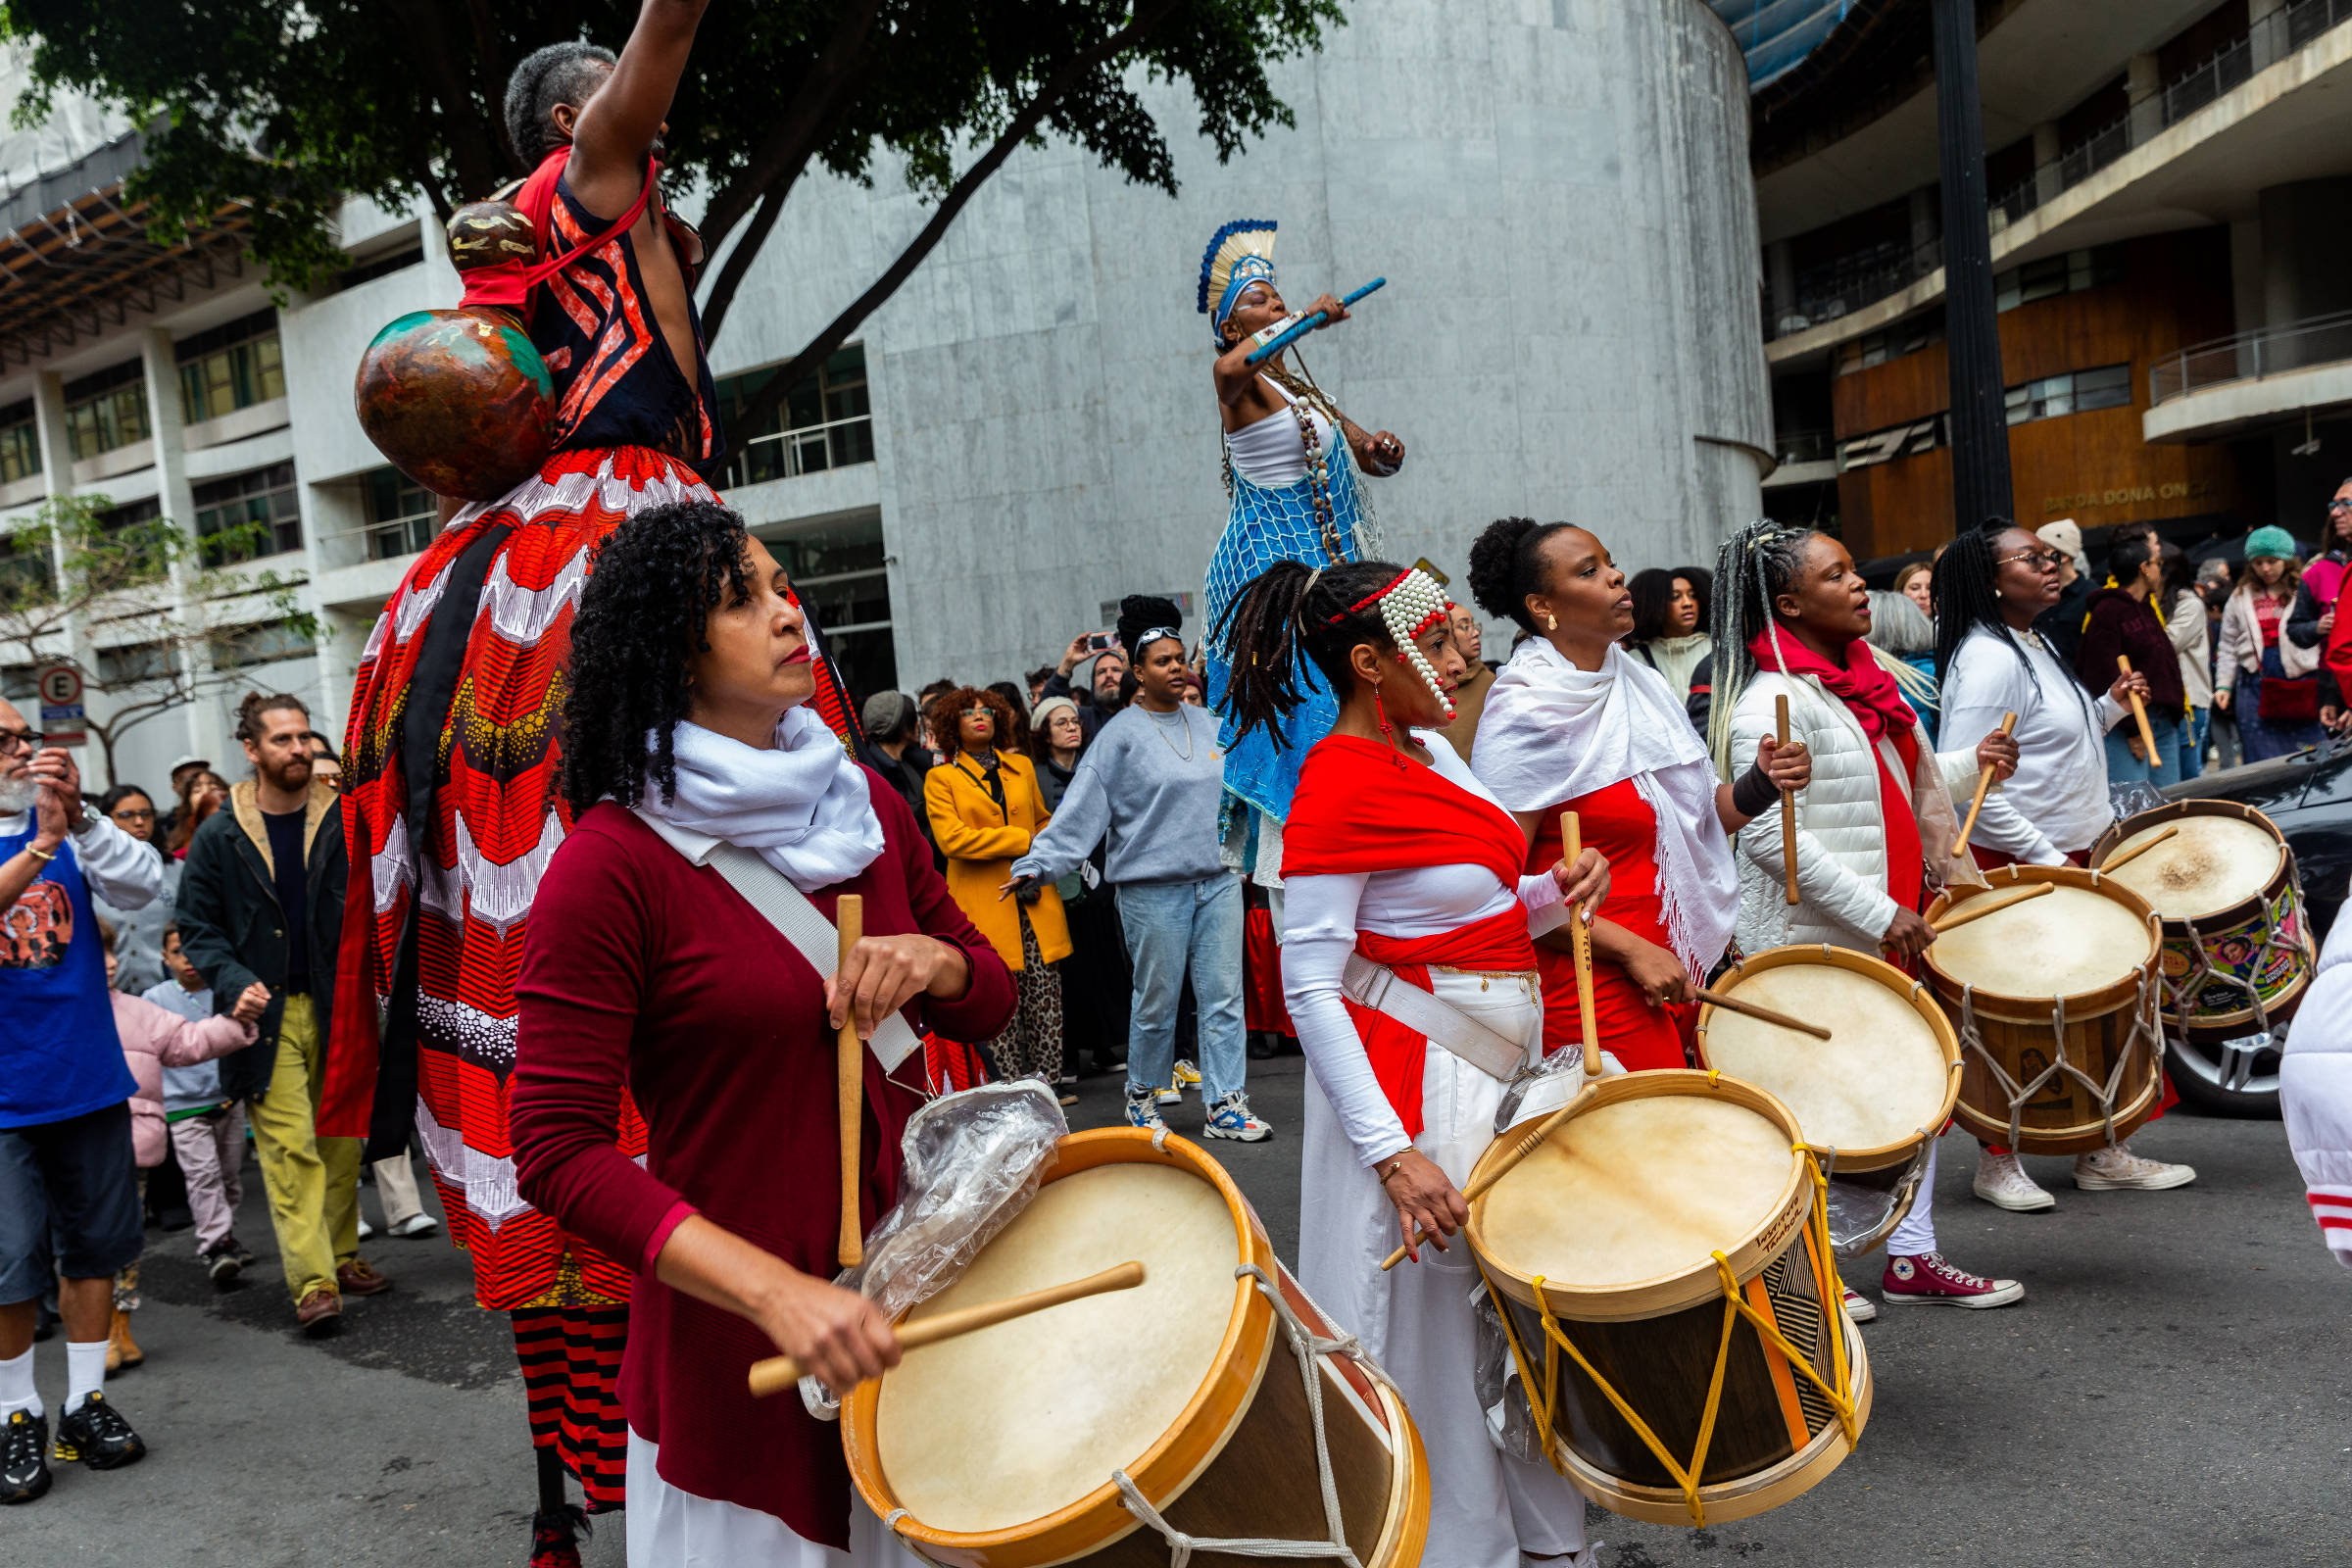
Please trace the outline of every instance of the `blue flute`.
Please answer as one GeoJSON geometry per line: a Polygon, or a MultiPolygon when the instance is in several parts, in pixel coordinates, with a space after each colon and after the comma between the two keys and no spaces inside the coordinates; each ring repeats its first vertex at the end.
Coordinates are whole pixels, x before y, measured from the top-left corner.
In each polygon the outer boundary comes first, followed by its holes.
{"type": "MultiPolygon", "coordinates": [[[[1245,363],[1253,368],[1279,352],[1295,340],[1326,324],[1328,314],[1318,311],[1285,330],[1278,336],[1248,356],[1245,363]]],[[[1378,277],[1342,299],[1342,307],[1349,307],[1385,285],[1386,277],[1378,277]]]]}

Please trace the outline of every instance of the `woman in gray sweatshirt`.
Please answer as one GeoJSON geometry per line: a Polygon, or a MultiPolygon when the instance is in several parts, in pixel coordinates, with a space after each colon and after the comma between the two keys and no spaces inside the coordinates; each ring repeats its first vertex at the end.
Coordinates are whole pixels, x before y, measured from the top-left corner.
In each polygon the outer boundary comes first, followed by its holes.
{"type": "Polygon", "coordinates": [[[1105,878],[1113,888],[1134,976],[1127,1057],[1126,1120],[1135,1127],[1159,1128],[1156,1094],[1172,1080],[1175,1021],[1188,963],[1197,1004],[1206,1137],[1257,1142],[1273,1130],[1250,1112],[1246,1096],[1247,1050],[1242,992],[1243,899],[1238,879],[1220,863],[1217,828],[1223,763],[1214,712],[1184,703],[1187,672],[1178,608],[1167,600],[1133,595],[1122,603],[1118,631],[1131,656],[1137,699],[1105,722],[1081,760],[1049,825],[1014,863],[1006,891],[1070,873],[1108,833],[1105,878]]]}

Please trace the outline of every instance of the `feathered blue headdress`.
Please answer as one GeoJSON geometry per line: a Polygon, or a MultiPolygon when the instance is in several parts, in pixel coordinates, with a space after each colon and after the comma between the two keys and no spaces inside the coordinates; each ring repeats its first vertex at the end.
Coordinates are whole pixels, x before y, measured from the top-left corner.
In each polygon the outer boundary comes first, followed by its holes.
{"type": "Polygon", "coordinates": [[[1269,220],[1241,220],[1226,223],[1215,232],[1203,254],[1197,310],[1209,316],[1212,338],[1223,349],[1222,325],[1240,292],[1252,282],[1274,278],[1271,255],[1277,223],[1269,220]]]}

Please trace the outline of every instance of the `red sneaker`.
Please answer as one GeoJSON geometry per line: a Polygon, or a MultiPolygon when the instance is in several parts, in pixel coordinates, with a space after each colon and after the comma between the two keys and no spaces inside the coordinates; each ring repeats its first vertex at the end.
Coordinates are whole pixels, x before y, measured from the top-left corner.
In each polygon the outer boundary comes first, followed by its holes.
{"type": "Polygon", "coordinates": [[[1938,1251],[1920,1254],[1891,1256],[1883,1276],[1883,1296],[1887,1304],[1945,1304],[1971,1308],[1997,1308],[2023,1298],[2025,1287],[2018,1281],[1989,1279],[1970,1274],[1949,1264],[1938,1251]]]}

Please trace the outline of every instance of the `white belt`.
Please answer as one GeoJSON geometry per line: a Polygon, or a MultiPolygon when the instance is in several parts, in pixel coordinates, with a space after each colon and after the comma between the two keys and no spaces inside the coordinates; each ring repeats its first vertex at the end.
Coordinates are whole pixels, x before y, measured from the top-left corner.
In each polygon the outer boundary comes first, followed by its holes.
{"type": "Polygon", "coordinates": [[[1349,1000],[1380,1012],[1423,1036],[1496,1080],[1507,1082],[1527,1063],[1526,1045],[1505,1038],[1431,993],[1407,982],[1398,982],[1394,970],[1351,951],[1344,965],[1342,993],[1349,1000]]]}

